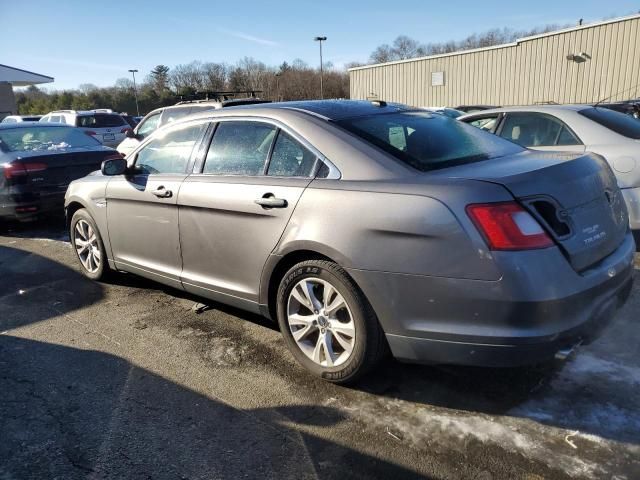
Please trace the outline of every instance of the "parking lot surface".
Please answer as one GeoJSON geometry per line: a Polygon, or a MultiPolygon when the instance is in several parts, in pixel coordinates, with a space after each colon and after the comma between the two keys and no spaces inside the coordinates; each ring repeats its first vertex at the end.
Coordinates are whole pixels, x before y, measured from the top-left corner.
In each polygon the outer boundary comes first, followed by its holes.
{"type": "Polygon", "coordinates": [[[121,479],[356,478],[541,479],[584,478],[635,479],[640,471],[640,288],[636,282],[630,300],[601,338],[567,362],[520,369],[487,369],[402,365],[390,359],[354,388],[337,387],[311,377],[292,360],[275,326],[262,318],[216,304],[199,314],[192,307],[199,299],[131,275],[119,274],[107,283],[95,283],[81,276],[61,221],[0,227],[0,479],[49,478],[121,479]]]}

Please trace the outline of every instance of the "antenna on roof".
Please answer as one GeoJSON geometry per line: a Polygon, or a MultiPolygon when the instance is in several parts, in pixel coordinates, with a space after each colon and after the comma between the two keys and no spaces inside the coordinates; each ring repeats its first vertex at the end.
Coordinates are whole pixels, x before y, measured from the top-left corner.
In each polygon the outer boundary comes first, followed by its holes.
{"type": "Polygon", "coordinates": [[[595,104],[592,106],[596,107],[602,103],[618,95],[620,95],[632,90],[640,87],[640,83],[639,83],[625,90],[615,93],[614,94],[600,100],[595,104]]]}

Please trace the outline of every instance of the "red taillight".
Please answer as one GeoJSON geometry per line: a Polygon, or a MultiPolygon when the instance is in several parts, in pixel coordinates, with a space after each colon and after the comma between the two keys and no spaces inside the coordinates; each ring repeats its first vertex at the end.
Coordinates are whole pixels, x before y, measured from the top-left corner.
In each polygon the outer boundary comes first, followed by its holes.
{"type": "Polygon", "coordinates": [[[4,165],[4,178],[9,179],[26,175],[29,173],[42,171],[47,169],[47,163],[31,162],[24,163],[20,162],[16,162],[14,163],[9,163],[4,165]]]}
{"type": "Polygon", "coordinates": [[[501,203],[473,204],[466,207],[467,213],[486,240],[491,250],[521,250],[546,248],[552,246],[553,242],[537,221],[516,202],[499,202],[501,203]]]}
{"type": "Polygon", "coordinates": [[[97,135],[97,132],[88,130],[85,130],[84,132],[86,135],[93,136],[97,135]]]}

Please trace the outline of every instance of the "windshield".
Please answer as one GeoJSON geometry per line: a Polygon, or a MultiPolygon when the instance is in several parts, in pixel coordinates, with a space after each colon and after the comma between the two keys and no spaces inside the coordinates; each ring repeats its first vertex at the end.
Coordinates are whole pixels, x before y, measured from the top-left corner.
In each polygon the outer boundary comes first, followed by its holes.
{"type": "Polygon", "coordinates": [[[19,152],[51,150],[49,151],[77,148],[95,147],[101,145],[100,142],[81,131],[73,127],[52,127],[34,126],[24,128],[6,129],[0,130],[0,149],[6,152],[19,152]]]}
{"type": "Polygon", "coordinates": [[[629,115],[605,108],[588,108],[579,111],[578,113],[611,130],[626,137],[634,139],[640,139],[640,121],[629,115]]]}
{"type": "Polygon", "coordinates": [[[403,162],[421,171],[427,171],[504,156],[521,152],[522,147],[443,115],[436,115],[425,112],[405,112],[401,113],[378,114],[359,117],[338,121],[339,125],[363,139],[381,148],[403,162]]]}

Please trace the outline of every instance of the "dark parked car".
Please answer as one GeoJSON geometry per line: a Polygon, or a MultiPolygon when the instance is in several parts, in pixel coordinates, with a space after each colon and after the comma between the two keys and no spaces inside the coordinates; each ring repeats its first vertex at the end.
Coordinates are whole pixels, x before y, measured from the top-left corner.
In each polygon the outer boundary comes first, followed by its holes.
{"type": "Polygon", "coordinates": [[[598,107],[605,108],[623,113],[631,116],[637,119],[640,119],[640,98],[635,100],[623,101],[620,102],[602,103],[597,104],[598,107]]]}
{"type": "Polygon", "coordinates": [[[155,132],[124,158],[103,163],[103,176],[80,179],[68,186],[66,206],[71,242],[85,276],[98,280],[111,269],[135,273],[195,294],[277,319],[289,350],[306,369],[332,382],[350,382],[372,368],[388,348],[400,360],[415,362],[508,366],[540,362],[594,337],[630,295],[634,250],[625,204],[612,171],[600,155],[535,152],[448,117],[385,102],[337,101],[284,102],[208,111],[177,121],[155,132]],[[104,198],[105,205],[96,205],[96,198],[104,198]]]}
{"type": "Polygon", "coordinates": [[[114,150],[104,146],[94,138],[84,133],[81,129],[65,125],[34,122],[0,124],[0,218],[17,219],[21,220],[30,218],[42,213],[53,211],[62,213],[64,194],[69,183],[94,171],[99,170],[103,160],[121,156],[114,150]]]}

